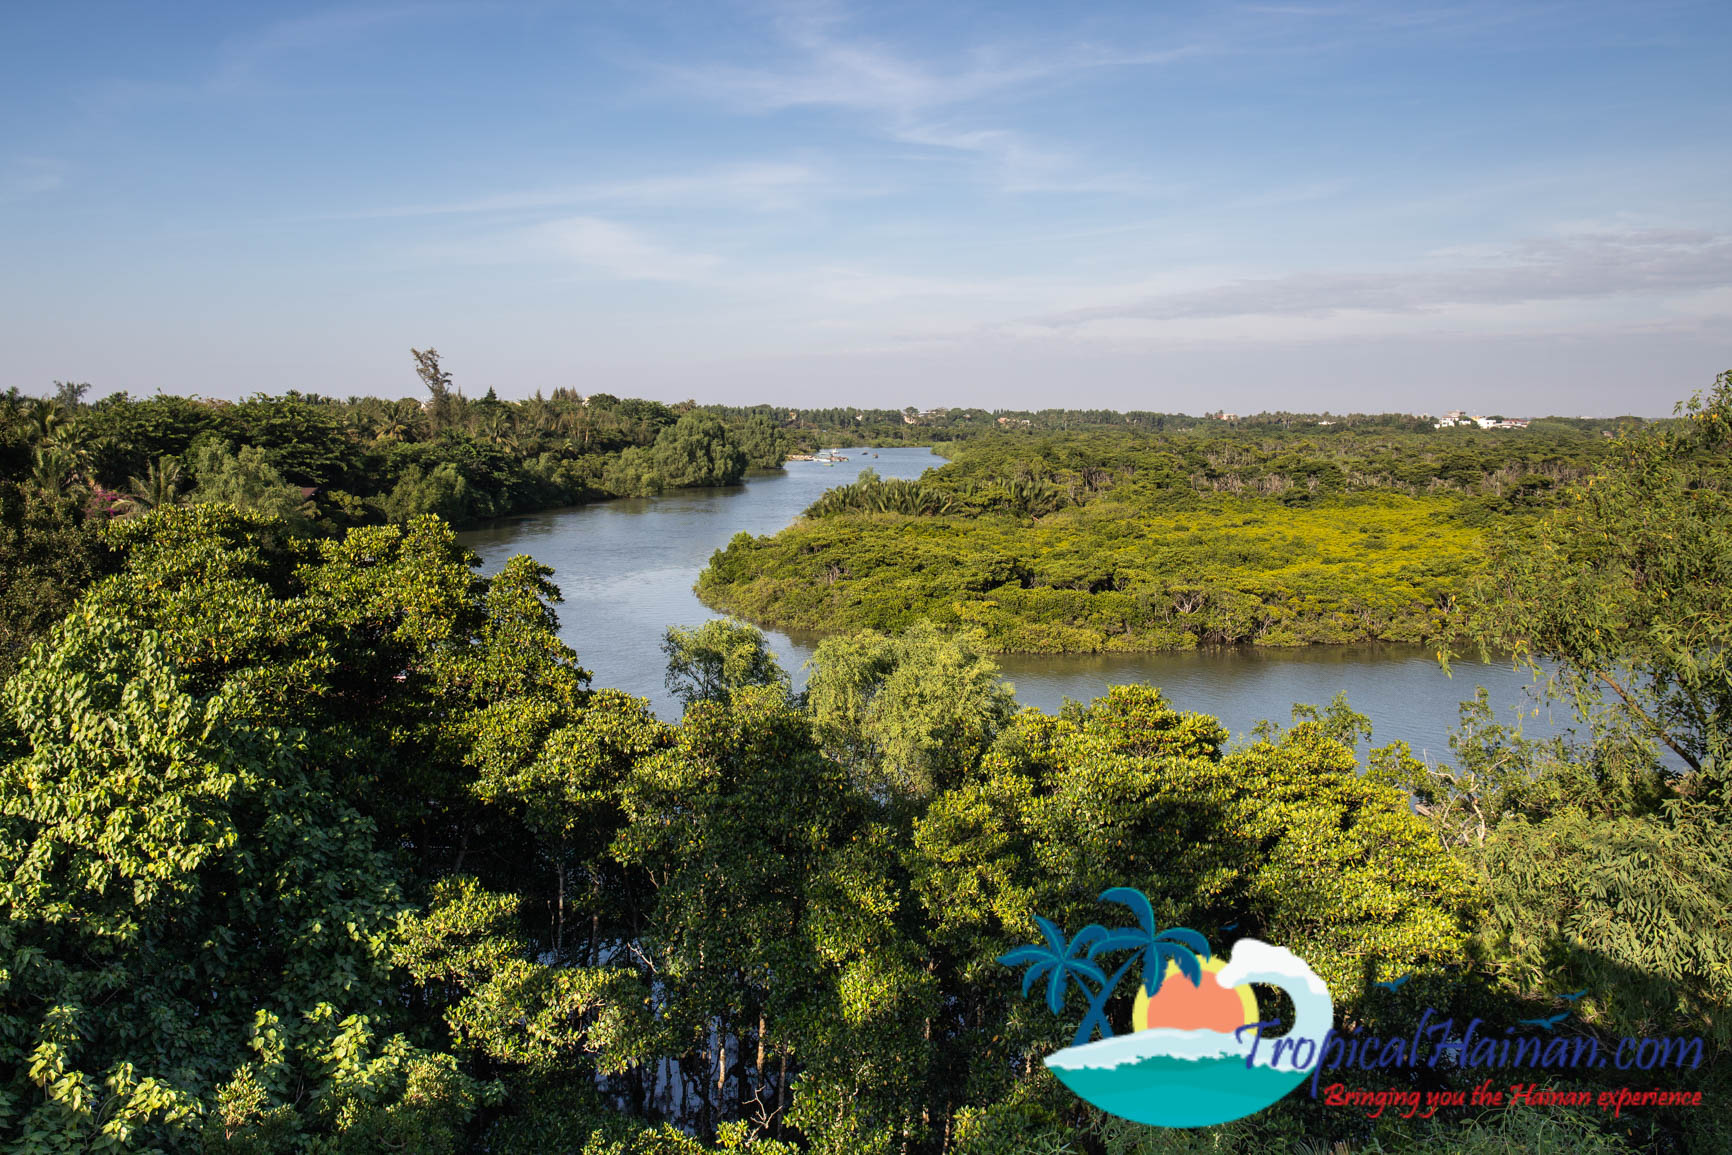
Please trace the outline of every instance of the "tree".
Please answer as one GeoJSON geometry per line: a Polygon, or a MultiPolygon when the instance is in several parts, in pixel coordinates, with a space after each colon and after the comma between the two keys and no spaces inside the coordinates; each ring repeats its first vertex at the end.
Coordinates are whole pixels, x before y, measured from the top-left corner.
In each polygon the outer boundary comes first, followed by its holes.
{"type": "Polygon", "coordinates": [[[1489,575],[1464,598],[1464,626],[1485,652],[1511,652],[1536,671],[1556,662],[1562,688],[1583,715],[1622,725],[1674,752],[1692,772],[1726,760],[1732,729],[1732,372],[1721,374],[1708,396],[1679,406],[1685,419],[1672,429],[1625,432],[1608,467],[1573,491],[1539,526],[1504,534],[1494,540],[1489,575]],[[1597,709],[1608,689],[1616,698],[1611,712],[1597,709]]]}
{"type": "Polygon", "coordinates": [[[62,618],[85,587],[108,568],[109,557],[100,540],[98,523],[86,518],[77,498],[56,498],[30,486],[0,480],[0,569],[7,577],[0,585],[0,683],[10,676],[29,645],[62,618]]]}
{"type": "Polygon", "coordinates": [[[295,532],[307,532],[316,509],[299,487],[291,484],[269,462],[264,451],[254,446],[244,446],[236,454],[226,442],[207,439],[193,445],[187,460],[196,483],[188,498],[190,502],[225,504],[256,511],[279,518],[295,532]]]}
{"type": "Polygon", "coordinates": [[[1146,897],[1130,903],[1137,925],[1092,942],[1093,954],[1127,948],[1146,960],[1144,983],[1167,970],[1159,943],[1201,954],[1189,935],[1157,932],[1161,924],[1217,932],[1227,923],[1292,948],[1316,967],[1342,1007],[1354,1008],[1368,986],[1361,960],[1372,959],[1397,974],[1465,957],[1469,914],[1478,891],[1467,870],[1447,853],[1399,790],[1360,775],[1353,752],[1311,720],[1231,754],[1223,753],[1226,735],[1210,717],[1176,712],[1150,687],[1122,686],[1058,719],[1025,710],[1013,718],[977,771],[933,799],[915,823],[916,886],[933,920],[933,942],[960,959],[997,957],[1004,937],[1025,933],[1037,908],[1062,926],[1093,922],[1093,895],[1128,900],[1127,887],[1146,897]]]}
{"type": "Polygon", "coordinates": [[[692,412],[680,417],[676,423],[660,432],[651,451],[651,461],[668,485],[678,487],[735,485],[742,479],[748,460],[718,419],[708,414],[692,412]]]}
{"type": "Polygon", "coordinates": [[[381,504],[388,519],[395,523],[406,523],[419,516],[434,514],[454,523],[460,523],[468,517],[470,509],[470,490],[468,482],[453,462],[445,462],[429,470],[413,464],[406,469],[391,492],[385,496],[381,504]]]}
{"type": "Polygon", "coordinates": [[[90,388],[89,384],[58,380],[54,382],[56,389],[55,401],[61,408],[69,413],[75,413],[83,404],[83,398],[90,388]]]}
{"type": "Polygon", "coordinates": [[[340,484],[351,468],[352,444],[330,406],[311,398],[292,392],[278,398],[259,394],[222,411],[224,423],[237,443],[259,449],[267,462],[291,484],[318,487],[340,484]]]}
{"type": "Polygon", "coordinates": [[[891,961],[848,933],[863,913],[837,893],[854,864],[861,813],[842,770],[822,757],[812,739],[809,721],[777,686],[750,686],[721,701],[694,702],[671,747],[638,763],[622,784],[619,797],[626,821],[612,843],[611,856],[635,872],[654,897],[636,947],[644,955],[644,981],[657,985],[658,1022],[699,1112],[690,1120],[706,1135],[754,1103],[780,1127],[795,1086],[854,1076],[870,1059],[859,1045],[836,1052],[821,1045],[826,1023],[845,1016],[857,1030],[880,1015],[898,1019],[898,999],[838,1007],[837,973],[856,966],[859,978],[891,961]],[[802,1082],[790,1085],[798,1069],[789,1058],[805,1060],[802,1082]]]}
{"type": "Polygon", "coordinates": [[[760,414],[751,417],[739,431],[738,442],[751,468],[767,470],[781,469],[792,443],[788,435],[772,423],[768,417],[760,414]]]}
{"type": "Polygon", "coordinates": [[[442,522],[356,529],[343,540],[312,543],[289,534],[280,519],[225,505],[199,503],[115,524],[106,532],[124,571],[95,587],[10,684],[0,720],[0,952],[34,962],[0,990],[0,1067],[13,1112],[0,1122],[0,1136],[84,1143],[131,1127],[135,1144],[182,1149],[469,1149],[472,1123],[498,1091],[483,1091],[469,1056],[511,1071],[546,1061],[576,1062],[587,1035],[573,1025],[611,980],[538,963],[546,944],[527,938],[518,895],[488,885],[537,881],[526,864],[481,848],[533,845],[520,815],[475,794],[469,758],[487,716],[579,716],[588,701],[587,677],[557,637],[546,568],[517,558],[495,579],[481,580],[442,522]]]}
{"type": "Polygon", "coordinates": [[[171,456],[165,456],[152,463],[143,478],[135,476],[129,479],[129,487],[122,501],[123,515],[142,513],[175,504],[178,500],[183,477],[179,462],[171,456]]]}
{"type": "Polygon", "coordinates": [[[34,488],[48,497],[57,499],[68,495],[75,480],[77,461],[71,450],[51,442],[38,445],[33,452],[30,481],[34,488]]]}
{"type": "Polygon", "coordinates": [[[1015,708],[1010,688],[998,680],[998,666],[977,652],[968,636],[952,637],[928,623],[921,623],[897,638],[869,631],[823,639],[813,657],[813,671],[807,693],[816,726],[832,756],[853,769],[867,788],[890,797],[921,798],[952,784],[977,763],[1015,708]]]}
{"type": "Polygon", "coordinates": [[[220,1149],[245,1137],[326,1131],[451,1151],[455,1131],[473,1110],[477,1089],[447,1057],[423,1052],[401,1034],[377,1037],[388,1012],[391,926],[404,907],[401,872],[366,822],[329,789],[327,771],[304,753],[308,736],[257,723],[245,689],[233,684],[213,694],[190,693],[159,637],[90,606],[68,618],[5,691],[6,717],[22,734],[25,753],[0,769],[3,941],[8,956],[32,960],[0,994],[8,1098],[24,1108],[0,1125],[12,1142],[115,1142],[183,1148],[202,1134],[220,1149]]]}
{"type": "Polygon", "coordinates": [[[662,648],[668,659],[667,688],[689,708],[694,702],[725,699],[731,692],[745,686],[778,685],[786,689],[789,680],[771,652],[764,634],[751,625],[730,619],[713,619],[696,628],[672,626],[667,629],[662,648]]]}
{"type": "Polygon", "coordinates": [[[1624,432],[1604,469],[1567,491],[1561,507],[1525,532],[1495,538],[1489,572],[1465,600],[1457,624],[1486,651],[1512,651],[1566,697],[1589,727],[1586,738],[1534,742],[1492,724],[1484,700],[1464,708],[1464,729],[1452,741],[1456,765],[1436,767],[1398,756],[1374,771],[1406,786],[1439,833],[1486,880],[1490,898],[1482,929],[1500,983],[1525,995],[1572,987],[1590,991],[1575,1013],[1608,1031],[1706,1031],[1721,1047],[1732,1043],[1732,983],[1722,962],[1732,955],[1726,912],[1732,909],[1732,785],[1726,760],[1732,695],[1732,374],[1721,374],[1707,398],[1692,398],[1673,427],[1624,432]],[[1661,747],[1678,758],[1667,767],[1661,747]]]}
{"type": "Polygon", "coordinates": [[[152,462],[164,456],[175,456],[185,462],[192,443],[203,434],[220,434],[222,422],[217,408],[190,398],[162,395],[135,401],[116,393],[80,410],[76,420],[77,437],[90,449],[94,463],[93,478],[110,487],[122,487],[129,476],[142,475],[152,462]]]}
{"type": "Polygon", "coordinates": [[[428,414],[435,434],[456,425],[462,394],[453,395],[451,373],[442,369],[436,349],[430,347],[425,351],[410,349],[417,373],[430,395],[428,414]]]}

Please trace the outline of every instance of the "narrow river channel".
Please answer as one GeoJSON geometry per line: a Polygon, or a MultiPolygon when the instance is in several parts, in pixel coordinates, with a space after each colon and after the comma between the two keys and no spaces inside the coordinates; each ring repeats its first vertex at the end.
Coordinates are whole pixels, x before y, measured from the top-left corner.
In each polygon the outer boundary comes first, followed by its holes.
{"type": "MultiPolygon", "coordinates": [[[[868,466],[884,477],[913,478],[941,461],[925,448],[851,449],[839,464],[791,462],[783,474],[753,478],[739,487],[678,491],[659,498],[620,500],[503,520],[459,535],[491,574],[512,554],[526,553],[553,567],[565,600],[559,608],[563,636],[595,676],[595,685],[616,687],[649,698],[660,716],[675,721],[680,706],[665,690],[661,637],[669,624],[694,625],[716,616],[692,594],[692,585],[712,554],[740,531],[769,535],[788,525],[827,488],[848,482],[868,466]]],[[[1159,686],[1178,707],[1214,714],[1239,738],[1264,717],[1286,722],[1295,701],[1325,705],[1338,691],[1374,722],[1376,744],[1404,738],[1416,752],[1446,759],[1448,733],[1458,720],[1458,703],[1485,685],[1504,722],[1527,700],[1528,676],[1504,666],[1459,661],[1448,678],[1429,654],[1412,646],[1224,650],[1134,655],[1004,655],[1000,661],[1021,703],[1055,711],[1066,698],[1087,701],[1114,683],[1142,682],[1159,686]]],[[[799,685],[816,639],[771,633],[772,645],[799,685]]],[[[1529,702],[1528,734],[1553,733],[1546,714],[1533,717],[1529,702]]]]}

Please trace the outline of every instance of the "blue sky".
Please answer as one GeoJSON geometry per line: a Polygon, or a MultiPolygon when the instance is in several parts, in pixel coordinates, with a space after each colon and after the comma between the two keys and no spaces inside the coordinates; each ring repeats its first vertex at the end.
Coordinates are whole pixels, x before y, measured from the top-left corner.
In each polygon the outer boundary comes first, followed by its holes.
{"type": "Polygon", "coordinates": [[[409,347],[436,345],[466,391],[516,396],[561,385],[670,399],[1150,408],[1662,413],[1732,361],[1732,3],[1710,2],[1126,4],[409,3],[377,6],[85,3],[7,5],[0,28],[0,386],[44,393],[54,379],[231,397],[261,390],[413,394],[409,347]]]}

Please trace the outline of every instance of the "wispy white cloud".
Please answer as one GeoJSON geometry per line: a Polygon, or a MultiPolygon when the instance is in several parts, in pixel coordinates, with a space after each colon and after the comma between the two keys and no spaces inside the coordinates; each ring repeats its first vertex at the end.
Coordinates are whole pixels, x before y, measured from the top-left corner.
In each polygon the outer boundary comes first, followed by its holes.
{"type": "Polygon", "coordinates": [[[106,115],[134,111],[141,106],[229,99],[304,71],[307,64],[408,26],[424,28],[443,22],[488,14],[488,8],[471,0],[439,0],[330,9],[258,24],[214,41],[206,56],[171,79],[160,76],[118,75],[100,79],[79,95],[80,104],[106,115]]]}
{"type": "Polygon", "coordinates": [[[315,12],[276,21],[231,38],[218,48],[214,73],[206,83],[209,89],[222,90],[241,86],[278,65],[364,40],[388,28],[412,21],[420,22],[478,11],[474,4],[442,3],[407,3],[354,7],[315,12]]]}
{"type": "Polygon", "coordinates": [[[1202,51],[1196,44],[1153,51],[1111,49],[1089,44],[1063,46],[1043,45],[1038,52],[1015,53],[1002,49],[976,48],[963,62],[946,64],[917,61],[882,42],[848,33],[846,16],[834,6],[819,11],[800,9],[784,13],[773,25],[792,58],[777,67],[716,64],[668,67],[664,74],[707,97],[731,101],[757,112],[804,106],[821,106],[890,113],[909,122],[925,115],[1054,80],[1110,68],[1167,63],[1202,51]]]}
{"type": "MultiPolygon", "coordinates": [[[[1237,317],[1324,317],[1343,312],[1412,313],[1458,306],[1504,306],[1628,295],[1657,295],[1708,290],[1732,285],[1732,236],[1701,231],[1653,229],[1627,232],[1571,234],[1528,240],[1493,251],[1480,250],[1466,263],[1430,262],[1405,270],[1308,272],[1249,279],[1057,313],[1030,322],[1051,327],[1070,327],[1110,321],[1191,321],[1237,317]]],[[[1466,253],[1442,254],[1459,262],[1466,253]]]]}
{"type": "Polygon", "coordinates": [[[975,344],[983,340],[1135,347],[1230,345],[1428,336],[1448,340],[1484,335],[1529,336],[1578,332],[1721,332],[1732,294],[1732,236],[1700,231],[1654,229],[1564,234],[1527,240],[1493,249],[1438,251],[1404,269],[1330,270],[1235,278],[1210,269],[1170,270],[1134,283],[1045,275],[963,276],[902,271],[890,263],[791,263],[774,267],[689,248],[612,220],[584,215],[520,232],[534,252],[616,280],[674,283],[714,294],[779,332],[806,334],[803,342],[845,339],[849,350],[975,344]]]}
{"type": "Polygon", "coordinates": [[[773,64],[745,65],[719,63],[663,65],[656,69],[665,83],[688,95],[758,114],[796,108],[827,108],[857,112],[870,117],[878,134],[896,142],[952,152],[988,163],[1006,191],[1142,191],[1142,182],[1121,177],[1074,176],[1078,163],[1069,153],[1036,143],[1026,132],[1003,127],[978,107],[994,98],[1020,96],[1035,87],[1109,69],[1168,63],[1205,51],[1195,43],[1145,52],[1090,44],[1040,45],[1038,50],[1017,51],[980,47],[952,61],[919,60],[882,41],[851,32],[848,14],[840,5],[831,3],[778,8],[770,26],[783,59],[773,64]]]}
{"type": "Polygon", "coordinates": [[[55,158],[35,156],[17,156],[0,163],[0,201],[18,200],[59,189],[65,182],[65,166],[55,158]]]}
{"type": "Polygon", "coordinates": [[[551,222],[534,230],[534,239],[560,257],[622,280],[699,284],[712,284],[721,259],[714,255],[671,248],[626,225],[600,218],[583,216],[551,222]]]}
{"type": "Polygon", "coordinates": [[[588,205],[666,208],[723,207],[759,212],[777,212],[803,207],[817,190],[831,188],[834,183],[812,166],[804,163],[764,162],[737,164],[690,173],[603,182],[591,182],[480,196],[468,199],[398,206],[344,215],[348,219],[518,213],[588,205]]]}

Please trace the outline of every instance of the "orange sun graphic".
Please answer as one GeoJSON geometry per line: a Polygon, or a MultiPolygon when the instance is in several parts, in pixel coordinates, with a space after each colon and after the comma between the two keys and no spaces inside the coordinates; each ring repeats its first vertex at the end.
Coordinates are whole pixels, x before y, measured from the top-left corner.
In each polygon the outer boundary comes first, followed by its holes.
{"type": "Polygon", "coordinates": [[[1157,993],[1151,998],[1139,983],[1132,1018],[1133,1031],[1160,1028],[1188,1030],[1208,1029],[1229,1034],[1241,1027],[1259,1021],[1258,1010],[1253,990],[1248,984],[1235,987],[1222,987],[1215,977],[1227,962],[1219,956],[1201,963],[1202,972],[1200,984],[1194,987],[1173,962],[1168,963],[1166,974],[1157,993]]]}

